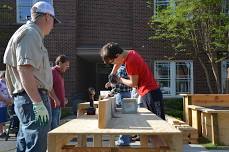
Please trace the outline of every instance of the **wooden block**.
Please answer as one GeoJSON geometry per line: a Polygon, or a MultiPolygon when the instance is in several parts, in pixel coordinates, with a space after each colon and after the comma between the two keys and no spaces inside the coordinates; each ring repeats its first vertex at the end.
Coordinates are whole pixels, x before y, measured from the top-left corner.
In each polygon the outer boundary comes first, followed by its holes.
{"type": "Polygon", "coordinates": [[[169,146],[163,138],[157,135],[153,135],[152,137],[151,135],[151,139],[153,144],[156,149],[163,150],[169,150],[169,146]]]}
{"type": "Polygon", "coordinates": [[[141,147],[148,147],[148,136],[146,135],[141,135],[140,138],[141,147]]]}
{"type": "Polygon", "coordinates": [[[102,145],[102,135],[98,134],[95,134],[94,137],[93,142],[93,146],[96,147],[101,147],[102,145]]]}
{"type": "Polygon", "coordinates": [[[78,135],[77,141],[78,143],[78,147],[86,147],[87,143],[87,140],[86,135],[78,135]]]}
{"type": "Polygon", "coordinates": [[[100,100],[99,102],[98,109],[99,107],[98,118],[98,127],[102,129],[102,128],[106,128],[106,126],[107,126],[109,122],[112,117],[112,102],[113,98],[109,98],[109,99],[100,100]]]}
{"type": "Polygon", "coordinates": [[[219,137],[218,122],[217,113],[213,113],[212,115],[211,113],[211,119],[212,133],[212,143],[215,144],[219,144],[219,137]]]}
{"type": "Polygon", "coordinates": [[[61,152],[61,148],[66,144],[74,137],[76,136],[74,135],[54,135],[49,133],[48,136],[48,151],[51,152],[61,152]]]}
{"type": "Polygon", "coordinates": [[[109,146],[111,147],[115,147],[115,135],[110,135],[110,142],[109,146]]]}

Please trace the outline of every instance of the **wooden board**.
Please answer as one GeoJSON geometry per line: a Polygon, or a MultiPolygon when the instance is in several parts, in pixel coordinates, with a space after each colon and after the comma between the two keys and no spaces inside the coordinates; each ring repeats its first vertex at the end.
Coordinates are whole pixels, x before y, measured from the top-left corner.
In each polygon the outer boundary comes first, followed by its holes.
{"type": "Polygon", "coordinates": [[[207,138],[213,142],[213,143],[217,143],[225,145],[229,145],[229,125],[228,127],[229,119],[229,114],[227,113],[220,113],[216,115],[215,113],[211,114],[212,113],[203,113],[202,116],[202,122],[201,120],[202,126],[202,132],[203,136],[207,138]],[[216,134],[213,134],[214,133],[216,134]]]}
{"type": "Polygon", "coordinates": [[[168,123],[172,125],[181,131],[183,136],[183,143],[188,144],[197,144],[198,142],[198,136],[199,138],[198,134],[197,129],[194,128],[190,126],[186,123],[171,116],[166,115],[166,119],[168,123]]]}
{"type": "Polygon", "coordinates": [[[229,94],[181,94],[179,95],[183,96],[183,112],[184,112],[183,116],[183,120],[188,123],[190,123],[188,119],[189,117],[188,105],[205,106],[218,106],[229,107],[229,94]]]}
{"type": "Polygon", "coordinates": [[[229,113],[229,108],[228,107],[214,106],[207,106],[209,107],[204,106],[190,105],[188,105],[188,108],[199,111],[207,113],[229,113]]]}
{"type": "Polygon", "coordinates": [[[113,116],[115,112],[114,109],[115,111],[115,98],[107,98],[109,99],[100,100],[98,106],[99,110],[98,115],[98,128],[103,129],[101,128],[106,128],[108,124],[113,116]]]}

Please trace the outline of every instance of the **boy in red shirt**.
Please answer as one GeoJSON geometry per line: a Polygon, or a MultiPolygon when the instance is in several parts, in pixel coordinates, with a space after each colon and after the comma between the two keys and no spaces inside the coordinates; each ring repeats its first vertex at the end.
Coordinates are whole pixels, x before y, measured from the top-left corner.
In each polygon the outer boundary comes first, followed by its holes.
{"type": "Polygon", "coordinates": [[[111,74],[116,74],[117,69],[123,64],[125,64],[127,73],[129,77],[129,79],[118,77],[119,82],[131,87],[137,88],[137,90],[145,107],[149,110],[157,115],[163,119],[165,119],[163,99],[161,91],[159,86],[153,76],[149,68],[142,57],[134,50],[125,51],[116,43],[110,42],[103,46],[100,52],[100,54],[105,64],[114,64],[113,70],[112,70],[111,74]]]}

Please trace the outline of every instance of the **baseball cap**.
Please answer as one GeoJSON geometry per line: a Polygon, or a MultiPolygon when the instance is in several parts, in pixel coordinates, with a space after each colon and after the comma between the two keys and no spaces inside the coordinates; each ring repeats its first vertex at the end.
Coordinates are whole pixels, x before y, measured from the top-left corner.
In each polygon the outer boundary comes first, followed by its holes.
{"type": "Polygon", "coordinates": [[[46,13],[50,15],[54,18],[54,22],[57,23],[61,23],[61,21],[56,18],[55,15],[54,9],[52,5],[49,3],[44,1],[40,1],[36,3],[32,6],[31,11],[31,16],[33,13],[37,13],[46,14],[46,13]]]}

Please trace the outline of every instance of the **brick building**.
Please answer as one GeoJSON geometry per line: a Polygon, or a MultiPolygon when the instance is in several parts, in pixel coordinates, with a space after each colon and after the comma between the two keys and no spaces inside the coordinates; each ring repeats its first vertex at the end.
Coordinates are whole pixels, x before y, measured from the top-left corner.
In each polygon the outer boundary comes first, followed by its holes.
{"type": "MultiPolygon", "coordinates": [[[[63,23],[56,26],[52,32],[45,40],[46,46],[48,50],[51,63],[54,63],[55,58],[60,54],[65,54],[69,56],[71,61],[71,68],[65,75],[66,90],[68,97],[73,97],[79,93],[84,93],[89,86],[93,86],[98,90],[102,90],[112,67],[109,65],[104,65],[101,60],[99,54],[99,50],[103,44],[110,41],[117,42],[124,48],[128,49],[131,48],[136,49],[144,58],[150,66],[155,76],[160,83],[165,96],[175,97],[180,93],[200,93],[207,92],[207,86],[204,75],[197,61],[192,60],[182,57],[173,61],[169,61],[164,57],[172,55],[171,51],[162,47],[166,43],[162,42],[148,40],[150,34],[150,30],[148,26],[149,17],[153,15],[153,9],[146,6],[146,1],[142,0],[117,0],[113,1],[99,0],[69,0],[65,1],[55,0],[45,0],[53,3],[57,16],[63,23]]],[[[18,27],[25,22],[26,17],[29,13],[29,9],[35,0],[0,0],[0,55],[3,56],[5,48],[10,37],[18,27]]],[[[1,57],[0,70],[4,70],[1,57]]],[[[225,78],[225,69],[222,69],[224,78],[225,78]]]]}

